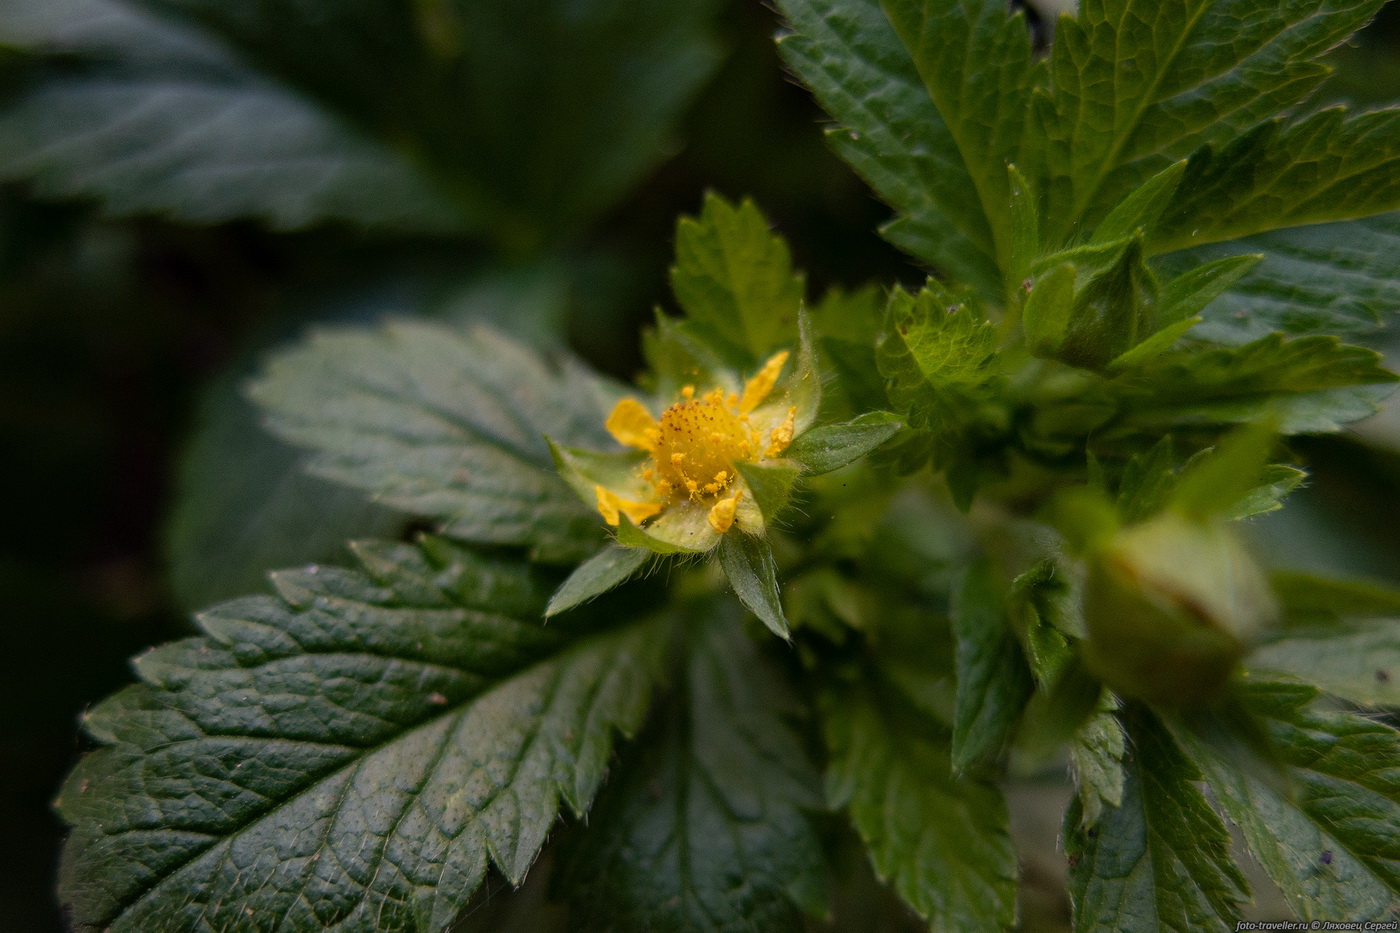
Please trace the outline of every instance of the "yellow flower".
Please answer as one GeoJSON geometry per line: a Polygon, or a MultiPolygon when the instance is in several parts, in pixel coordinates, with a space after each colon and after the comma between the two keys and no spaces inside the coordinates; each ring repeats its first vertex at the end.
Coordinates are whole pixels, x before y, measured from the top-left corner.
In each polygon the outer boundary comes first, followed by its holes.
{"type": "Polygon", "coordinates": [[[656,418],[639,399],[628,397],[618,402],[606,421],[606,428],[620,443],[648,454],[637,473],[642,483],[633,486],[647,494],[628,500],[600,484],[595,487],[598,510],[609,524],[617,526],[624,514],[636,525],[676,509],[704,509],[708,525],[717,535],[726,533],[742,516],[746,489],[738,465],[779,458],[790,444],[797,429],[797,406],[767,403],[790,355],[786,350],[772,356],[738,393],[716,387],[699,396],[694,386],[684,386],[679,399],[656,418]]]}

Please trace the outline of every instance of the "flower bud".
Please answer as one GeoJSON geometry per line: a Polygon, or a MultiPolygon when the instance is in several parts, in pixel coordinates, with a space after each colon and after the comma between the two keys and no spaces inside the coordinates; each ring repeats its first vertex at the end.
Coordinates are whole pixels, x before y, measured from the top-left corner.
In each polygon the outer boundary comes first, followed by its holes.
{"type": "Polygon", "coordinates": [[[1203,704],[1218,695],[1253,638],[1276,619],[1278,610],[1267,580],[1233,530],[1223,521],[1193,519],[1171,511],[1117,532],[1090,555],[1084,601],[1086,628],[1085,660],[1096,675],[1118,693],[1156,703],[1182,706],[1203,704]]]}

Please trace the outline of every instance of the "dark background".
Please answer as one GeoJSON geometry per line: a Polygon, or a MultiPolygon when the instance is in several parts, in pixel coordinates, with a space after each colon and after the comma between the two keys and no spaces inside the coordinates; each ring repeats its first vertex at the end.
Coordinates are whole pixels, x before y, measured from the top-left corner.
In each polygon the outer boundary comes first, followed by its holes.
{"type": "MultiPolygon", "coordinates": [[[[195,427],[200,395],[246,352],[303,323],[298,295],[381,290],[391,269],[410,275],[470,260],[450,245],[403,243],[336,228],[277,235],[248,222],[193,229],[156,220],[106,219],[93,205],[40,202],[22,185],[0,186],[0,461],[5,479],[0,546],[0,644],[7,725],[0,740],[0,928],[11,933],[45,933],[63,928],[52,892],[61,828],[48,806],[62,777],[86,747],[76,725],[81,710],[129,681],[127,658],[149,645],[190,631],[170,584],[162,532],[172,506],[183,445],[195,427]]],[[[771,43],[777,17],[757,2],[734,2],[722,16],[726,60],[684,119],[682,149],[596,227],[586,246],[605,258],[600,296],[580,288],[566,300],[571,343],[598,366],[625,377],[637,368],[636,330],[656,305],[670,305],[665,280],[675,216],[697,210],[703,190],[754,197],[788,239],[813,286],[918,280],[920,274],[872,232],[889,214],[823,145],[820,114],[806,93],[787,81],[771,43]]],[[[1279,559],[1398,578],[1394,529],[1400,526],[1400,456],[1385,443],[1338,438],[1306,442],[1299,449],[1316,473],[1271,549],[1279,559]]],[[[1355,45],[1335,54],[1339,70],[1326,96],[1368,104],[1400,97],[1400,16],[1394,3],[1355,45]]],[[[29,63],[0,52],[0,92],[19,86],[29,63]]]]}

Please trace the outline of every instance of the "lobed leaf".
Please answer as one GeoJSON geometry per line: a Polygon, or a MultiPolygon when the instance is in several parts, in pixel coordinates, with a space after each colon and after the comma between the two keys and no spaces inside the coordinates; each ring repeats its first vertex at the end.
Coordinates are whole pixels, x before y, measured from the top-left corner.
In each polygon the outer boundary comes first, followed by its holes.
{"type": "Polygon", "coordinates": [[[579,930],[798,931],[804,929],[801,912],[823,910],[824,870],[820,842],[808,815],[821,807],[818,776],[788,720],[797,711],[794,699],[780,674],[741,631],[736,613],[721,601],[698,604],[685,620],[688,648],[676,691],[657,724],[602,794],[586,831],[571,839],[562,855],[560,889],[580,908],[576,914],[579,930]]]}
{"type": "Polygon", "coordinates": [[[1350,713],[1326,712],[1313,703],[1318,691],[1306,686],[1262,683],[1249,685],[1244,693],[1250,710],[1266,724],[1275,753],[1285,766],[1291,789],[1237,766],[1185,730],[1176,731],[1203,770],[1213,792],[1231,820],[1239,826],[1253,854],[1304,920],[1344,917],[1355,921],[1391,919],[1400,891],[1400,843],[1393,829],[1400,821],[1400,733],[1384,723],[1350,713]]]}
{"type": "Polygon", "coordinates": [[[576,814],[586,810],[604,775],[615,731],[629,734],[640,725],[661,653],[657,629],[633,625],[589,634],[540,622],[548,584],[521,563],[486,558],[437,539],[419,545],[360,544],[358,571],[315,566],[274,576],[279,595],[226,602],[196,618],[204,634],[153,650],[135,662],[142,680],[89,712],[85,727],[104,747],[84,758],[66,783],[57,807],[73,831],[64,852],[60,890],[79,930],[146,931],[246,929],[250,918],[274,918],[286,930],[417,931],[446,929],[493,864],[515,884],[523,878],[564,801],[576,814]]]}
{"type": "Polygon", "coordinates": [[[1096,824],[1086,828],[1079,801],[1073,802],[1065,817],[1064,846],[1070,861],[1070,886],[1076,930],[1234,931],[1241,903],[1248,897],[1248,884],[1231,857],[1229,832],[1193,781],[1200,777],[1161,726],[1139,711],[1130,725],[1131,752],[1124,758],[1125,779],[1120,806],[1104,808],[1096,824]]]}
{"type": "Polygon", "coordinates": [[[914,714],[903,699],[886,702],[867,687],[831,691],[824,700],[824,731],[830,758],[826,789],[832,805],[848,807],[852,821],[869,848],[876,873],[937,930],[996,933],[1015,920],[1016,858],[1008,832],[1006,804],[994,783],[953,776],[948,735],[914,714]]]}
{"type": "Polygon", "coordinates": [[[273,432],[311,452],[310,469],[318,475],[367,490],[389,506],[436,521],[447,535],[475,542],[529,546],[540,560],[580,560],[593,554],[604,540],[599,520],[557,475],[545,436],[599,450],[615,446],[602,427],[615,390],[573,362],[554,367],[519,343],[481,326],[464,334],[428,324],[393,323],[378,329],[325,328],[314,332],[306,344],[275,356],[249,392],[266,413],[273,432]]]}

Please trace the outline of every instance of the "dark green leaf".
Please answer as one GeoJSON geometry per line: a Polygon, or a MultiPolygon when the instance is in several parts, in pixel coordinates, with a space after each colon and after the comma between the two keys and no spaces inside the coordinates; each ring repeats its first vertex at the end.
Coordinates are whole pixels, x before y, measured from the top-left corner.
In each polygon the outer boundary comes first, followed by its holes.
{"type": "Polygon", "coordinates": [[[578,560],[594,554],[602,541],[601,520],[557,476],[545,436],[597,450],[615,447],[602,426],[615,390],[577,364],[567,361],[557,369],[518,343],[482,327],[463,334],[433,325],[397,323],[378,329],[321,329],[305,345],[275,356],[251,391],[277,434],[311,451],[310,467],[316,474],[369,491],[386,504],[439,522],[444,533],[467,540],[498,544],[529,545],[542,560],[578,560]]]}
{"type": "Polygon", "coordinates": [[[1288,0],[1262,5],[1255,0],[1084,0],[1075,17],[1060,20],[1049,63],[1053,89],[1038,101],[1037,113],[1048,142],[1045,172],[1051,178],[1044,215],[1052,226],[1049,238],[1062,243],[1085,224],[1095,224],[1141,184],[1206,143],[1220,143],[1305,99],[1328,73],[1315,59],[1365,24],[1380,6],[1380,0],[1288,0]]]}
{"type": "Polygon", "coordinates": [[[972,184],[963,198],[975,196],[990,228],[993,253],[1002,272],[1013,269],[1014,236],[1010,211],[1011,184],[1006,165],[1019,162],[1032,86],[1038,76],[1025,19],[999,0],[883,0],[882,4],[921,77],[956,148],[950,155],[959,159],[972,184]]]}
{"type": "Polygon", "coordinates": [[[846,423],[827,425],[812,429],[798,437],[784,455],[800,464],[807,474],[818,475],[843,467],[861,458],[898,432],[902,425],[895,415],[883,412],[868,412],[846,423]]]}
{"type": "Polygon", "coordinates": [[[707,195],[699,218],[682,218],[676,231],[676,263],[671,272],[671,285],[686,316],[708,336],[716,339],[746,368],[762,362],[778,347],[796,343],[798,316],[804,293],[803,277],[793,271],[787,244],[772,232],[766,220],[753,203],[747,200],[736,207],[715,194],[707,195]]]}
{"type": "Polygon", "coordinates": [[[843,125],[827,133],[830,144],[900,216],[882,231],[897,246],[980,289],[987,296],[999,296],[1001,283],[991,229],[957,144],[922,82],[913,60],[876,0],[779,0],[779,6],[795,33],[779,40],[783,57],[831,115],[843,125]]]}
{"type": "Polygon", "coordinates": [[[1291,794],[1222,758],[1215,749],[1187,734],[1181,735],[1228,816],[1239,826],[1252,852],[1304,920],[1344,918],[1355,921],[1391,919],[1400,889],[1400,842],[1394,828],[1400,824],[1400,734],[1384,723],[1349,713],[1325,712],[1311,705],[1317,691],[1305,686],[1254,684],[1247,689],[1248,706],[1267,724],[1276,754],[1284,761],[1292,785],[1291,794]]]}
{"type": "Polygon", "coordinates": [[[661,628],[632,626],[586,635],[539,621],[548,586],[519,563],[486,559],[437,539],[420,546],[366,544],[356,547],[362,570],[313,567],[274,576],[279,595],[227,602],[197,617],[204,634],[159,648],[136,661],[142,683],[118,694],[87,714],[86,729],[105,747],[85,757],[68,780],[57,806],[73,830],[64,854],[60,888],[79,929],[120,931],[245,929],[251,918],[274,918],[286,930],[441,931],[451,922],[493,864],[513,883],[523,878],[564,802],[577,814],[585,811],[604,775],[615,731],[629,734],[640,725],[661,654],[661,628]]]}
{"type": "Polygon", "coordinates": [[[868,846],[878,876],[891,883],[903,899],[938,930],[956,930],[965,933],[1000,933],[1015,920],[1016,865],[1004,799],[992,782],[953,777],[948,739],[932,722],[915,716],[902,699],[885,703],[863,688],[830,692],[824,704],[824,729],[831,762],[826,783],[831,804],[848,807],[853,823],[868,846]]]}
{"type": "Polygon", "coordinates": [[[1351,219],[1395,210],[1400,204],[1400,110],[1383,110],[1348,116],[1344,108],[1331,108],[1286,127],[1281,121],[1270,122],[1216,151],[1206,149],[1193,156],[1173,203],[1150,242],[1154,252],[1168,252],[1205,243],[1225,241],[1284,227],[1351,219]]]}
{"type": "Polygon", "coordinates": [[[652,552],[648,549],[614,546],[606,548],[577,567],[553,595],[544,614],[547,618],[575,607],[604,593],[625,582],[642,569],[651,560],[652,552]]]}
{"type": "Polygon", "coordinates": [[[1248,885],[1231,857],[1229,832],[1193,782],[1201,778],[1163,729],[1141,711],[1130,722],[1131,751],[1124,761],[1125,780],[1121,806],[1105,808],[1095,826],[1086,829],[1077,800],[1064,817],[1065,850],[1070,860],[1070,890],[1075,907],[1075,931],[1175,931],[1179,933],[1234,930],[1241,902],[1248,898],[1248,885]]]}
{"type": "Polygon", "coordinates": [[[712,601],[686,615],[688,651],[674,696],[654,730],[644,736],[600,798],[587,830],[573,839],[562,856],[561,890],[581,908],[576,913],[579,931],[673,930],[700,933],[803,930],[802,911],[821,912],[824,877],[820,843],[807,814],[821,807],[819,779],[788,719],[797,707],[782,678],[741,631],[733,612],[712,601]]]}
{"type": "Polygon", "coordinates": [[[1240,347],[1171,351],[1130,374],[1122,375],[1112,387],[1132,423],[1162,428],[1174,425],[1241,423],[1273,414],[1282,433],[1314,433],[1338,430],[1341,425],[1374,413],[1376,403],[1387,395],[1396,377],[1380,366],[1380,357],[1371,350],[1343,345],[1333,337],[1307,337],[1288,340],[1277,334],[1240,347]]]}
{"type": "Polygon", "coordinates": [[[771,546],[766,539],[734,529],[722,536],[718,549],[720,562],[729,581],[740,601],[751,611],[775,634],[784,639],[790,639],[789,630],[777,584],[777,573],[771,546]]]}
{"type": "Polygon", "coordinates": [[[970,567],[956,600],[952,617],[957,646],[957,691],[951,750],[953,766],[960,771],[1002,750],[1013,733],[1034,686],[1025,657],[1011,625],[1006,608],[1007,591],[991,562],[981,561],[970,567]]]}
{"type": "Polygon", "coordinates": [[[1218,342],[1237,344],[1260,338],[1275,330],[1296,335],[1329,334],[1347,338],[1373,333],[1381,323],[1383,315],[1400,307],[1400,214],[1392,213],[1361,220],[1280,230],[1220,245],[1203,247],[1163,257],[1162,264],[1171,270],[1184,272],[1215,258],[1243,251],[1263,254],[1264,260],[1207,309],[1196,335],[1218,342]]]}

